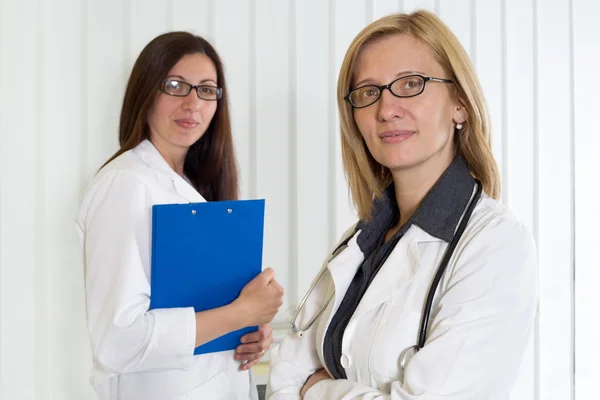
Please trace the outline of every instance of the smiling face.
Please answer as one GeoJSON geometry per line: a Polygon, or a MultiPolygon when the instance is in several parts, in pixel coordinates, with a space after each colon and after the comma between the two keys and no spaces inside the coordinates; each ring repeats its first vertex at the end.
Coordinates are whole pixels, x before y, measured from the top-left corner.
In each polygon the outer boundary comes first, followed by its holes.
{"type": "MultiPolygon", "coordinates": [[[[425,84],[424,92],[414,97],[404,98],[395,97],[389,90],[384,89],[378,101],[367,107],[354,109],[354,119],[371,154],[377,162],[394,172],[423,166],[437,170],[444,169],[452,160],[454,153],[453,139],[456,123],[464,123],[466,115],[452,94],[451,84],[430,81],[425,84]]],[[[449,78],[442,68],[432,56],[428,47],[410,35],[398,34],[388,36],[366,45],[360,52],[357,58],[352,83],[352,89],[367,85],[386,85],[403,76],[418,74],[426,77],[449,78]]]]}
{"type": "MultiPolygon", "coordinates": [[[[155,144],[171,153],[179,153],[188,149],[193,144],[200,139],[207,129],[217,109],[217,101],[199,99],[195,88],[190,93],[184,97],[173,96],[163,92],[158,95],[148,114],[148,124],[150,132],[150,140],[155,144]]],[[[167,79],[177,80],[194,85],[218,86],[216,69],[213,63],[206,54],[197,53],[187,55],[181,58],[168,74],[167,79]]]]}

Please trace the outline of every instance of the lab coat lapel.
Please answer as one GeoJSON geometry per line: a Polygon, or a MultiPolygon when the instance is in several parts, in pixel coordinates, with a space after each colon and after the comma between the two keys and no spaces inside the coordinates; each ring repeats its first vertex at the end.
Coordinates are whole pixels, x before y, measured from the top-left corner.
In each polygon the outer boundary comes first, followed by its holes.
{"type": "Polygon", "coordinates": [[[164,185],[172,188],[189,202],[204,202],[205,200],[196,190],[193,186],[180,176],[171,168],[163,157],[149,140],[145,140],[137,146],[136,150],[144,162],[148,164],[155,172],[158,180],[164,185]]]}
{"type": "Polygon", "coordinates": [[[327,266],[331,275],[335,290],[334,299],[334,303],[333,310],[337,309],[343,298],[357,270],[362,264],[364,256],[357,243],[356,239],[360,231],[358,231],[347,244],[347,246],[337,253],[330,261],[327,266]]]}
{"type": "Polygon", "coordinates": [[[201,202],[205,202],[205,200],[196,190],[193,186],[181,177],[178,174],[174,179],[174,183],[176,191],[182,196],[187,199],[190,203],[201,202]]]}
{"type": "Polygon", "coordinates": [[[358,319],[374,307],[389,300],[410,283],[421,266],[421,256],[419,253],[419,243],[442,240],[432,236],[417,226],[413,224],[398,242],[393,250],[374,278],[360,302],[350,321],[358,319]]]}

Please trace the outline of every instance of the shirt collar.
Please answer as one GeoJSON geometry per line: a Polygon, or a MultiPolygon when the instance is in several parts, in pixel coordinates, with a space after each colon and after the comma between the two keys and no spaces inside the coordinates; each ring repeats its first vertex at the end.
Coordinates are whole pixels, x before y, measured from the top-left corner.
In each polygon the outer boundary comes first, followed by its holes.
{"type": "Polygon", "coordinates": [[[431,235],[441,239],[447,242],[451,241],[458,224],[472,196],[475,182],[464,159],[458,154],[451,164],[432,188],[422,202],[414,216],[413,223],[417,225],[431,235]]]}
{"type": "MultiPolygon", "coordinates": [[[[399,231],[396,235],[403,235],[413,223],[432,236],[450,242],[472,195],[475,182],[464,159],[458,154],[449,166],[442,174],[438,180],[427,194],[415,212],[399,231]]],[[[373,217],[368,221],[360,221],[357,226],[357,230],[361,230],[361,234],[356,239],[363,253],[368,254],[379,245],[380,239],[397,219],[398,215],[398,209],[396,201],[394,183],[391,183],[384,191],[383,196],[374,200],[373,217]]]]}

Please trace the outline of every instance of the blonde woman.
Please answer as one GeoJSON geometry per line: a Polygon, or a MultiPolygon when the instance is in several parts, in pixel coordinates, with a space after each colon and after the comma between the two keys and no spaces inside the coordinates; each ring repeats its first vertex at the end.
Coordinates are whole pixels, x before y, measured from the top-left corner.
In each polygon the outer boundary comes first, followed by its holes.
{"type": "Polygon", "coordinates": [[[537,302],[537,269],[536,248],[531,234],[498,200],[501,182],[490,145],[490,126],[483,96],[475,71],[459,41],[433,13],[421,12],[388,16],[370,24],[354,39],[346,54],[337,83],[344,167],[360,220],[348,230],[325,263],[280,347],[273,351],[268,388],[269,399],[329,399],[460,400],[507,399],[517,373],[535,317],[537,302]]]}

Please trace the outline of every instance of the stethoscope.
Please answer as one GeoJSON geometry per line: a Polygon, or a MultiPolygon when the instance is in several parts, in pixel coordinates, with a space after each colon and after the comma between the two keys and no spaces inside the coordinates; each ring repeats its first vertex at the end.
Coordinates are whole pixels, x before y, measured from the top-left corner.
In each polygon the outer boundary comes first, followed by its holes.
{"type": "MultiPolygon", "coordinates": [[[[477,189],[475,194],[471,199],[467,207],[464,215],[458,226],[439,266],[429,289],[423,313],[422,313],[417,344],[409,347],[403,350],[400,355],[399,361],[401,374],[404,375],[404,371],[407,363],[425,344],[430,316],[435,293],[448,264],[461,237],[465,229],[482,192],[482,183],[476,180],[477,189]]],[[[298,328],[295,323],[300,312],[304,306],[308,298],[327,271],[327,268],[323,268],[317,276],[304,296],[290,321],[290,326],[292,333],[296,334],[299,338],[303,337],[305,332],[309,330],[327,308],[333,298],[335,293],[331,294],[327,301],[316,315],[302,328],[298,328]]],[[[338,249],[333,254],[332,259],[338,254],[338,249]]],[[[343,242],[338,248],[343,247],[343,242]]]]}

